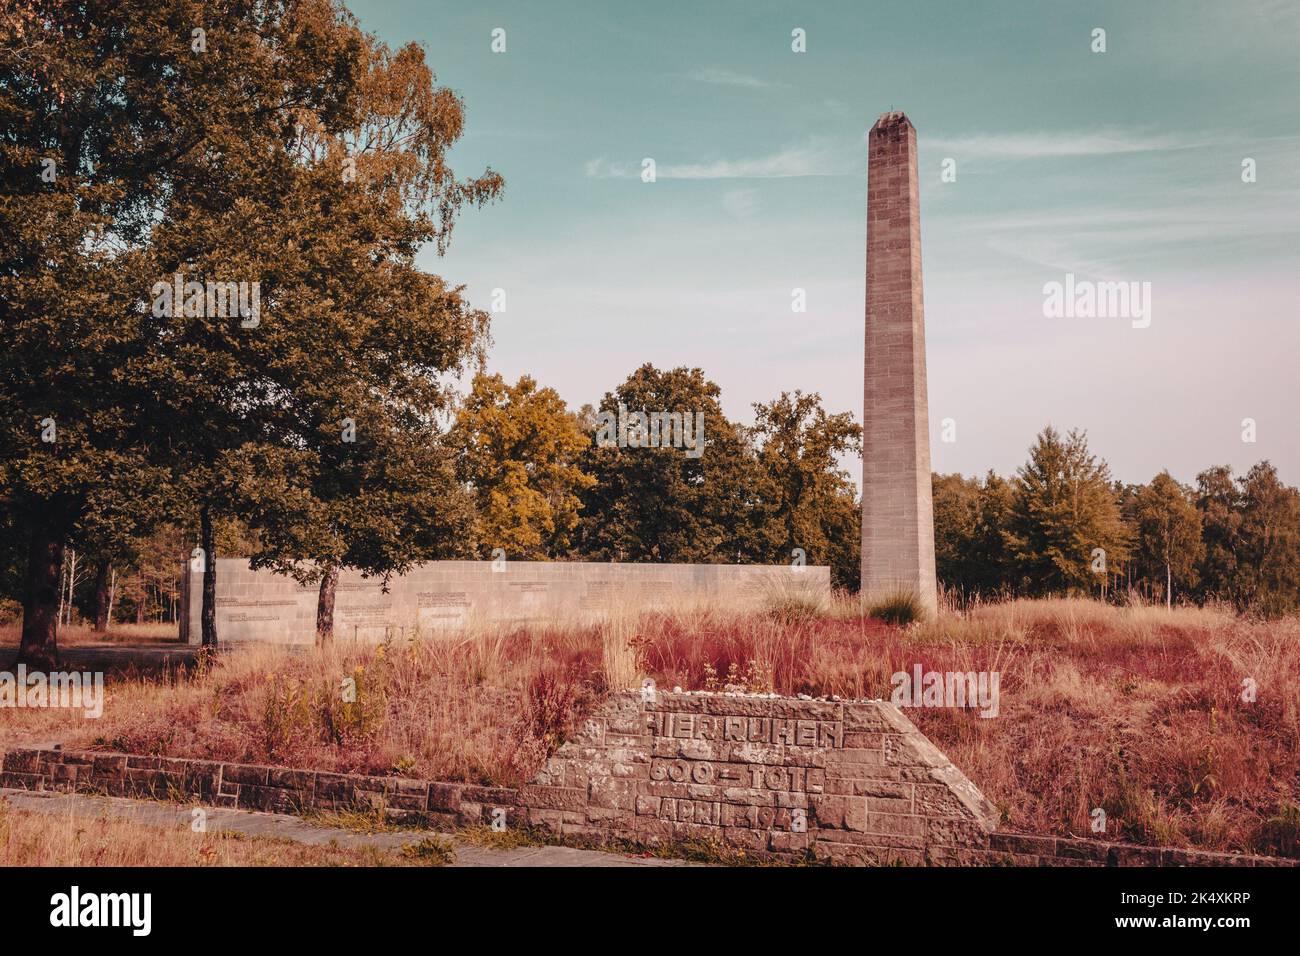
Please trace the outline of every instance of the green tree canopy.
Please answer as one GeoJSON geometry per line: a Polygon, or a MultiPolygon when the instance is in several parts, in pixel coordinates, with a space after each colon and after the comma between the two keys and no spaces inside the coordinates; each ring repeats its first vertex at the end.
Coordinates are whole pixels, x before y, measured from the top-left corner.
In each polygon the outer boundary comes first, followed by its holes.
{"type": "Polygon", "coordinates": [[[767,404],[754,403],[755,421],[752,432],[758,446],[758,460],[770,479],[767,486],[773,494],[767,506],[782,534],[771,562],[789,559],[795,548],[804,550],[807,565],[830,565],[836,586],[856,589],[860,575],[860,522],[855,488],[848,473],[839,464],[840,455],[861,453],[861,428],[850,413],[827,414],[818,393],[805,394],[797,390],[793,394],[786,392],[767,404]]]}
{"type": "Polygon", "coordinates": [[[1239,560],[1235,575],[1238,606],[1270,617],[1279,616],[1300,606],[1300,490],[1281,484],[1274,465],[1265,460],[1255,465],[1239,481],[1241,488],[1241,518],[1239,530],[1239,560]]]}
{"type": "Polygon", "coordinates": [[[1204,553],[1201,516],[1192,501],[1191,494],[1165,471],[1157,475],[1150,484],[1137,489],[1134,504],[1137,538],[1134,556],[1141,572],[1148,575],[1159,575],[1163,580],[1166,604],[1171,607],[1174,585],[1189,589],[1196,587],[1198,579],[1198,565],[1204,553]]]}
{"type": "MultiPolygon", "coordinates": [[[[0,318],[15,340],[0,362],[4,402],[0,481],[15,515],[31,519],[23,654],[33,661],[54,659],[54,631],[49,614],[62,548],[104,488],[145,508],[148,494],[169,493],[177,513],[199,511],[210,558],[214,512],[270,514],[267,489],[294,486],[289,476],[260,475],[262,486],[250,489],[243,461],[305,468],[323,420],[345,418],[423,423],[448,401],[439,373],[457,367],[482,338],[485,316],[466,307],[457,290],[414,267],[415,254],[428,241],[443,247],[461,204],[485,201],[501,189],[495,173],[458,181],[445,161],[445,148],[461,134],[462,107],[455,95],[436,87],[417,47],[391,52],[361,31],[340,4],[305,0],[203,7],[179,1],[69,4],[37,0],[34,17],[0,6],[6,28],[22,22],[24,43],[0,45],[0,119],[12,135],[0,141],[4,178],[0,223],[16,240],[0,253],[0,318]],[[259,316],[212,308],[212,284],[260,285],[259,316]],[[175,276],[209,290],[161,308],[157,290],[175,276]],[[54,157],[57,179],[41,179],[42,159],[54,157]]],[[[203,587],[210,608],[214,581],[203,587]]]]}
{"type": "Polygon", "coordinates": [[[1105,578],[1097,569],[1099,559],[1107,566],[1127,556],[1128,538],[1110,482],[1108,466],[1089,452],[1084,432],[1072,431],[1063,438],[1050,425],[1040,433],[1027,463],[1017,471],[1013,509],[1007,536],[1008,545],[1017,562],[1023,590],[1028,593],[1086,591],[1105,578]]]}
{"type": "Polygon", "coordinates": [[[602,399],[598,413],[617,418],[621,407],[627,412],[664,412],[703,415],[703,445],[698,456],[681,447],[636,447],[614,443],[602,445],[593,440],[582,469],[597,480],[583,495],[583,512],[579,536],[579,551],[593,560],[718,563],[771,563],[778,552],[780,534],[765,503],[772,500],[770,481],[759,464],[746,430],[726,418],[719,403],[720,389],[698,369],[679,368],[664,372],[646,363],[602,399]]]}
{"type": "Polygon", "coordinates": [[[978,597],[986,599],[1010,593],[1020,583],[1013,554],[1009,551],[1007,541],[1015,499],[1011,484],[990,471],[983,480],[956,475],[934,475],[932,485],[936,545],[936,573],[941,583],[964,598],[978,597]]]}
{"type": "Polygon", "coordinates": [[[1241,607],[1243,597],[1238,591],[1238,578],[1242,509],[1241,492],[1233,478],[1231,466],[1214,466],[1197,475],[1196,505],[1202,516],[1202,535],[1204,550],[1199,574],[1201,599],[1228,600],[1241,607]]]}

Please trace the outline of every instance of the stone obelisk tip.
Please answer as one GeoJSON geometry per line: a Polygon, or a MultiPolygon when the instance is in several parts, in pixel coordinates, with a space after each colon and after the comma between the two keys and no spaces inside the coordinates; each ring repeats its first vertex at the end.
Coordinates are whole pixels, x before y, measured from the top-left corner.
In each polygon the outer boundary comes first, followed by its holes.
{"type": "Polygon", "coordinates": [[[912,126],[911,122],[902,111],[889,111],[882,114],[871,129],[875,130],[897,126],[912,126]]]}

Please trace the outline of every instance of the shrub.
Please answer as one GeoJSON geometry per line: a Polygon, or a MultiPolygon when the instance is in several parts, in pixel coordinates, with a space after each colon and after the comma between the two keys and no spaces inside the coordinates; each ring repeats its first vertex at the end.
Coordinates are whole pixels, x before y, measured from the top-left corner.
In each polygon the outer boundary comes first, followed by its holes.
{"type": "Polygon", "coordinates": [[[886,597],[868,606],[868,616],[895,625],[906,625],[923,620],[926,616],[925,611],[916,595],[906,591],[900,591],[886,597]]]}
{"type": "Polygon", "coordinates": [[[769,602],[766,611],[768,617],[777,623],[792,624],[814,620],[825,613],[824,603],[816,599],[799,595],[789,595],[769,602]]]}
{"type": "Polygon", "coordinates": [[[414,844],[409,844],[402,847],[402,854],[407,858],[417,860],[430,865],[441,866],[451,864],[455,859],[454,845],[448,841],[435,837],[428,837],[414,844]]]}

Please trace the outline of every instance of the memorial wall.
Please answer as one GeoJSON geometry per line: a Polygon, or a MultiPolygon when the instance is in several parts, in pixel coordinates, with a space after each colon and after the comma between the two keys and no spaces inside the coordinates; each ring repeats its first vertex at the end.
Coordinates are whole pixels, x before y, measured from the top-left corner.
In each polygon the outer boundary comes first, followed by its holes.
{"type": "Polygon", "coordinates": [[[705,846],[730,845],[753,854],[826,859],[839,863],[875,865],[967,862],[966,853],[985,850],[1000,816],[994,806],[891,702],[870,700],[800,699],[763,694],[666,693],[649,685],[638,691],[611,695],[518,793],[526,823],[598,843],[621,840],[643,845],[702,841],[705,846]]]}
{"type": "MultiPolygon", "coordinates": [[[[493,561],[444,561],[422,564],[405,575],[391,577],[385,590],[382,580],[346,570],[341,573],[336,593],[334,639],[370,641],[484,625],[539,623],[564,620],[586,622],[601,620],[613,612],[652,610],[685,610],[697,607],[752,610],[793,598],[825,601],[831,595],[828,567],[784,566],[493,561]]],[[[268,570],[251,570],[246,559],[217,559],[216,623],[220,642],[254,641],[293,644],[313,644],[319,585],[304,585],[268,570]]],[[[182,597],[181,638],[191,643],[200,643],[202,572],[187,563],[182,597]]]]}

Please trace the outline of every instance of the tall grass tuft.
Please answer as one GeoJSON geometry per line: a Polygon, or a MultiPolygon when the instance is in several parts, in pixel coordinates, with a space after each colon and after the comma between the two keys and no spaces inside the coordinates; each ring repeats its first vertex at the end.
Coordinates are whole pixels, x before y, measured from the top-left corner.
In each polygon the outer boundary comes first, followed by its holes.
{"type": "Polygon", "coordinates": [[[909,591],[898,591],[868,605],[867,616],[892,625],[906,625],[922,621],[926,616],[925,610],[916,594],[909,591]]]}

